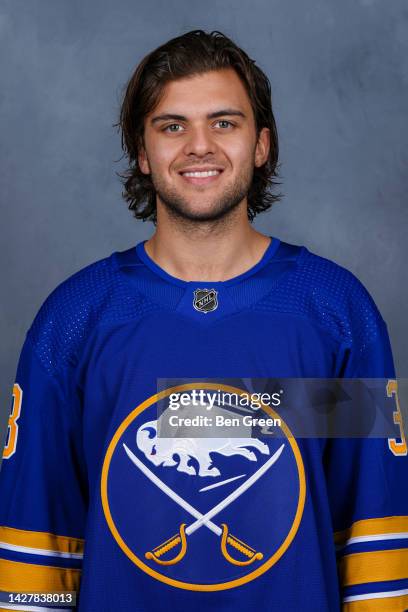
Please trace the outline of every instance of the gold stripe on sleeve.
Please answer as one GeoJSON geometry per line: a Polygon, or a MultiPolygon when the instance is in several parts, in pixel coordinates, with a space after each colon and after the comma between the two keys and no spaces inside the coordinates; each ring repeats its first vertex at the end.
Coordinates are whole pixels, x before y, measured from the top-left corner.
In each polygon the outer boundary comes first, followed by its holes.
{"type": "Polygon", "coordinates": [[[408,516],[389,516],[391,517],[374,518],[357,521],[348,529],[334,533],[335,544],[341,545],[346,543],[351,538],[365,536],[386,534],[393,533],[408,533],[408,516]]]}
{"type": "Polygon", "coordinates": [[[400,596],[391,596],[379,598],[373,598],[342,603],[341,612],[406,612],[408,609],[408,595],[402,595],[400,596]]]}
{"type": "Polygon", "coordinates": [[[408,558],[408,549],[396,549],[392,550],[387,550],[347,554],[342,557],[339,562],[340,580],[342,587],[374,582],[397,580],[407,578],[408,558]]]}
{"type": "Polygon", "coordinates": [[[41,592],[64,591],[78,591],[80,583],[81,573],[81,569],[65,568],[12,561],[8,560],[0,559],[0,591],[13,592],[34,591],[41,592]]]}
{"type": "Polygon", "coordinates": [[[40,532],[17,529],[5,526],[0,526],[0,542],[7,544],[51,551],[83,554],[84,548],[84,540],[80,538],[71,537],[44,532],[40,532]]]}

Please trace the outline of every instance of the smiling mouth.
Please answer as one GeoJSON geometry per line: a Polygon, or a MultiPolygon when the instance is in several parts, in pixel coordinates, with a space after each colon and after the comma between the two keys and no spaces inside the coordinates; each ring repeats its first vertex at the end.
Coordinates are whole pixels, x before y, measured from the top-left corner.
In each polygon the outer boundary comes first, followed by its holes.
{"type": "Polygon", "coordinates": [[[204,185],[212,183],[216,181],[221,174],[222,174],[223,170],[210,170],[208,171],[188,171],[179,173],[182,178],[187,182],[191,184],[198,185],[204,185]]]}

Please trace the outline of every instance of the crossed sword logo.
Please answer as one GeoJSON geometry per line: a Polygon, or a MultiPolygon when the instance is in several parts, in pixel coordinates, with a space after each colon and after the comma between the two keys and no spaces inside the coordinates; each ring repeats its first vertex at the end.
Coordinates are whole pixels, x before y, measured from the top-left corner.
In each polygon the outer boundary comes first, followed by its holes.
{"type": "Polygon", "coordinates": [[[205,514],[200,512],[174,491],[158,477],[123,443],[124,448],[129,458],[147,477],[153,483],[169,497],[196,519],[193,523],[186,527],[186,523],[181,524],[178,532],[170,538],[152,550],[145,553],[145,558],[153,560],[160,565],[172,565],[177,563],[185,556],[187,548],[187,537],[203,526],[207,528],[221,538],[221,551],[225,558],[232,564],[241,566],[250,564],[257,560],[262,560],[263,554],[257,551],[228,532],[228,526],[222,522],[220,527],[210,520],[219,513],[253,485],[278,459],[282,452],[285,444],[282,444],[274,454],[255,472],[235,490],[205,514]],[[159,558],[178,544],[182,544],[180,550],[174,558],[166,560],[159,558]],[[242,553],[248,559],[244,560],[236,559],[230,555],[227,549],[227,543],[242,553]]]}

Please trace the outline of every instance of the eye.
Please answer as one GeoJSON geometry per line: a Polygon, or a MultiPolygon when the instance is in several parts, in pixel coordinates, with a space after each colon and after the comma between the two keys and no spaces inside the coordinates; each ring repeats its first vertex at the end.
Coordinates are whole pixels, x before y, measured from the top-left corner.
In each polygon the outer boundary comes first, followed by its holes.
{"type": "Polygon", "coordinates": [[[231,122],[227,120],[220,120],[218,121],[217,122],[217,123],[222,124],[228,124],[227,127],[229,126],[233,126],[234,124],[231,122]]]}
{"type": "Polygon", "coordinates": [[[176,132],[180,131],[181,130],[177,130],[169,129],[170,128],[177,127],[181,127],[181,125],[179,124],[174,123],[165,127],[162,131],[166,132],[167,131],[175,133],[176,132]]]}

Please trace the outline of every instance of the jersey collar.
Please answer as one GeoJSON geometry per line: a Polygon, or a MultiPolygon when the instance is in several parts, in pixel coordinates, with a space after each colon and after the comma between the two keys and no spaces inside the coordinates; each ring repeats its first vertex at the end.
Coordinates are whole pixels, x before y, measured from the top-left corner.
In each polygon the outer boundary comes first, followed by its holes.
{"type": "Polygon", "coordinates": [[[205,284],[217,287],[227,287],[238,283],[255,274],[267,264],[276,252],[280,244],[280,239],[270,236],[271,241],[260,260],[252,267],[243,273],[225,281],[206,281],[200,280],[186,281],[178,278],[170,274],[154,262],[152,258],[147,253],[145,247],[146,240],[138,243],[135,248],[137,256],[149,269],[166,281],[182,287],[205,284]]]}

